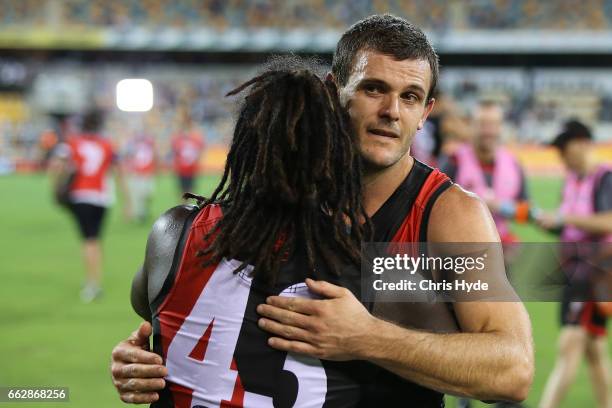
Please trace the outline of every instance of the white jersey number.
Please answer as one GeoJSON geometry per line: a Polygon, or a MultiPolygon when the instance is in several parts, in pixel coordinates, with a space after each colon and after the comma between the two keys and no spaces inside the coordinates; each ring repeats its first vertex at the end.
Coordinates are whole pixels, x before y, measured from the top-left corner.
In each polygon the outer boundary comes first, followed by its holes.
{"type": "MultiPolygon", "coordinates": [[[[193,308],[169,346],[166,364],[169,372],[168,380],[193,390],[191,406],[203,406],[208,407],[224,405],[229,402],[235,406],[240,402],[235,399],[235,395],[240,395],[243,407],[273,407],[272,397],[246,392],[236,392],[241,386],[233,362],[233,358],[251,288],[250,281],[246,281],[246,274],[236,275],[232,272],[237,264],[223,260],[212,275],[193,308]],[[201,338],[207,338],[205,354],[202,359],[193,357],[201,352],[201,338]],[[223,325],[218,317],[222,316],[223,325]],[[218,302],[225,298],[227,302],[218,302]]],[[[319,359],[288,353],[283,369],[294,373],[298,380],[298,392],[294,407],[323,407],[327,390],[327,381],[324,369],[319,359]]],[[[298,287],[294,286],[282,292],[283,296],[309,296],[307,287],[298,287]]]]}
{"type": "Polygon", "coordinates": [[[84,175],[89,176],[95,175],[99,170],[104,161],[104,151],[102,147],[95,143],[89,142],[83,142],[77,146],[79,155],[84,158],[83,166],[82,170],[84,175]]]}

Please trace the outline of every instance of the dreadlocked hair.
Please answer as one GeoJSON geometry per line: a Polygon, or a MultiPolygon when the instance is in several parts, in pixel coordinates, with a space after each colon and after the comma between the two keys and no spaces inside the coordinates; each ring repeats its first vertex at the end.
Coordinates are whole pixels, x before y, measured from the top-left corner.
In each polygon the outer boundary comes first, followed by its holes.
{"type": "Polygon", "coordinates": [[[362,205],[361,166],[347,114],[341,107],[333,81],[324,82],[309,69],[275,69],[266,72],[246,82],[225,96],[235,95],[250,87],[239,112],[232,141],[221,181],[206,204],[214,203],[222,205],[224,215],[209,234],[215,237],[208,249],[200,251],[199,256],[209,255],[206,264],[216,262],[223,257],[240,260],[242,264],[234,272],[239,272],[248,265],[253,265],[252,276],[275,284],[280,264],[299,245],[305,247],[309,270],[315,278],[319,277],[314,259],[321,259],[330,272],[339,275],[341,266],[348,262],[359,266],[361,241],[371,233],[371,223],[362,205]]]}

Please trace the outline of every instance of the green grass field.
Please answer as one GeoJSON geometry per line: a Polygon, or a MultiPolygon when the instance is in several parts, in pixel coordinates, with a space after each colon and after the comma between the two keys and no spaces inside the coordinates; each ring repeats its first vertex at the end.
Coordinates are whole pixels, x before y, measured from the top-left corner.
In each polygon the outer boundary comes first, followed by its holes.
{"type": "MultiPolygon", "coordinates": [[[[70,388],[70,403],[40,404],[21,403],[19,407],[64,406],[103,408],[122,406],[110,381],[109,370],[110,352],[114,345],[136,328],[139,320],[129,305],[129,291],[131,279],[142,260],[149,227],[126,223],[116,207],[107,221],[104,243],[105,253],[104,297],[93,304],[82,305],[78,296],[83,274],[76,231],[69,215],[52,203],[47,180],[40,175],[0,176],[0,216],[2,220],[0,234],[0,386],[66,386],[70,388]]],[[[532,319],[535,337],[537,370],[534,386],[528,401],[529,406],[535,407],[555,357],[558,329],[556,303],[532,303],[527,305],[532,319]]],[[[569,408],[595,406],[584,365],[563,406],[569,408]]],[[[558,195],[559,181],[531,180],[531,190],[536,202],[545,207],[553,207],[558,195]]],[[[178,202],[174,179],[164,177],[159,180],[153,213],[157,214],[178,202]]],[[[530,227],[523,227],[518,230],[524,241],[551,240],[530,227]]],[[[205,177],[200,180],[200,192],[209,194],[217,177],[205,177]]]]}

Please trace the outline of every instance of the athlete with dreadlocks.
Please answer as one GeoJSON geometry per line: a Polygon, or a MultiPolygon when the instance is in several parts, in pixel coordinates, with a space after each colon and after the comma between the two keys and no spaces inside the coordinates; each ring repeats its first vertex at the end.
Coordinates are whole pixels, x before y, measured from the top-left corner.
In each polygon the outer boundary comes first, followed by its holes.
{"type": "Polygon", "coordinates": [[[370,226],[361,203],[360,161],[353,145],[349,122],[340,108],[337,92],[331,83],[326,84],[308,69],[271,69],[227,94],[231,96],[250,89],[240,110],[222,179],[210,199],[188,195],[199,200],[196,207],[183,206],[172,209],[157,221],[149,238],[144,266],[134,280],[132,302],[135,310],[154,325],[154,350],[164,357],[168,370],[167,385],[155,407],[232,406],[303,406],[314,401],[325,402],[329,407],[355,404],[361,397],[361,382],[368,367],[366,363],[339,364],[277,351],[267,346],[267,334],[258,328],[256,307],[271,295],[292,296],[310,296],[305,282],[307,278],[326,279],[357,291],[359,279],[360,245],[370,226]]]}

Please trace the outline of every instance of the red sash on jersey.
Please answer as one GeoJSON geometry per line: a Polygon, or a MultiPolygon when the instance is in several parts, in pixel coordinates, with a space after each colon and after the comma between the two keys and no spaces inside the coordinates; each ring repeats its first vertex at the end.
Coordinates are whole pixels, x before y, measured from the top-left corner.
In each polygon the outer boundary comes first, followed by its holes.
{"type": "Polygon", "coordinates": [[[433,203],[431,200],[441,187],[450,180],[448,176],[443,173],[438,169],[434,169],[426,179],[415,199],[414,203],[400,227],[392,238],[391,242],[422,242],[426,241],[426,225],[422,225],[424,220],[428,224],[429,212],[433,203]]]}

